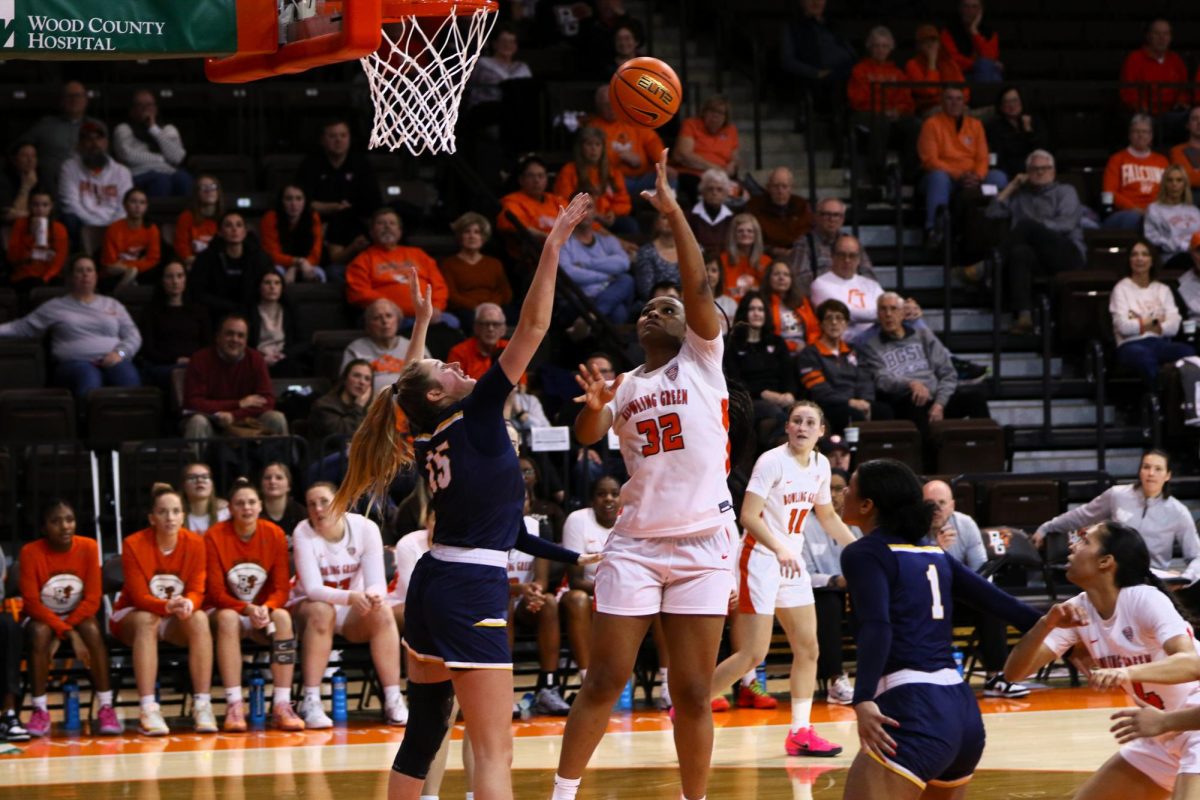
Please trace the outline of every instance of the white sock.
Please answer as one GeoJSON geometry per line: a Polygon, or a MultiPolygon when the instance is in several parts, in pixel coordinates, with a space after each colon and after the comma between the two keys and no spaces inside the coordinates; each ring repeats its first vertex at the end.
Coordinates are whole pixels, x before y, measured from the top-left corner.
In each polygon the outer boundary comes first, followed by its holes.
{"type": "MultiPolygon", "coordinates": [[[[688,800],[688,798],[681,792],[680,796],[681,800],[688,800]]],[[[696,800],[706,800],[706,796],[702,796],[696,800]]]]}
{"type": "Polygon", "coordinates": [[[793,791],[793,800],[813,800],[813,785],[812,781],[799,779],[793,775],[791,782],[793,791]]]}
{"type": "Polygon", "coordinates": [[[575,800],[578,789],[581,782],[581,778],[571,779],[566,779],[561,777],[556,774],[554,780],[554,789],[552,795],[551,800],[575,800]]]}
{"type": "Polygon", "coordinates": [[[439,800],[439,795],[421,795],[419,800],[439,800]]]}
{"type": "Polygon", "coordinates": [[[48,696],[44,694],[40,696],[32,697],[31,699],[34,709],[42,711],[48,711],[48,696]]]}
{"type": "Polygon", "coordinates": [[[273,693],[273,701],[275,704],[291,702],[291,686],[285,686],[283,687],[275,687],[273,693]]]}
{"type": "Polygon", "coordinates": [[[318,707],[321,705],[321,687],[319,686],[307,686],[303,687],[303,700],[306,704],[310,703],[318,707]]]}
{"type": "Polygon", "coordinates": [[[474,793],[471,791],[467,791],[465,794],[465,800],[474,800],[474,793]]]}
{"type": "Polygon", "coordinates": [[[195,693],[193,697],[196,703],[211,703],[211,693],[195,693]]]}
{"type": "Polygon", "coordinates": [[[741,686],[751,686],[757,679],[757,668],[753,668],[741,677],[741,686]]]}
{"type": "Polygon", "coordinates": [[[792,715],[791,730],[794,732],[804,728],[810,727],[810,722],[812,703],[812,698],[804,700],[791,700],[792,715]]]}
{"type": "Polygon", "coordinates": [[[143,711],[147,710],[151,706],[156,705],[157,702],[154,694],[140,696],[139,701],[140,706],[143,711]]]}
{"type": "Polygon", "coordinates": [[[113,706],[113,691],[110,691],[104,692],[97,692],[97,697],[100,707],[109,706],[113,706]]]}
{"type": "Polygon", "coordinates": [[[243,698],[242,687],[240,686],[234,686],[226,687],[225,692],[225,699],[227,706],[236,703],[241,702],[243,698]]]}

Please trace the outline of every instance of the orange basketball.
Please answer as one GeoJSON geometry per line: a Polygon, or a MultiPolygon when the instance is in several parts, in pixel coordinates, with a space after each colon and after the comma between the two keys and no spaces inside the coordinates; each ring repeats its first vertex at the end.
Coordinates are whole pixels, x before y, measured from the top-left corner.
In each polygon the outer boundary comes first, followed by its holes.
{"type": "Polygon", "coordinates": [[[616,118],[651,128],[659,128],[675,115],[680,107],[682,91],[680,82],[673,69],[663,61],[650,57],[638,57],[629,60],[619,67],[610,82],[610,99],[616,118]]]}

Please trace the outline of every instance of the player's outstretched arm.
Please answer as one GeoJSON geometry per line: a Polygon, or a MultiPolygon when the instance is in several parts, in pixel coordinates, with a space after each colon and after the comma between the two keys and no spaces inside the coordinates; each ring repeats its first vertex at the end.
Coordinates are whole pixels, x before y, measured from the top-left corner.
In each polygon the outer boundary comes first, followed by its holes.
{"type": "Polygon", "coordinates": [[[1141,738],[1152,738],[1166,733],[1187,731],[1200,729],[1200,708],[1186,708],[1171,712],[1164,712],[1150,706],[1145,706],[1138,708],[1128,708],[1119,710],[1109,718],[1115,721],[1110,730],[1122,745],[1141,738]]]}
{"type": "Polygon", "coordinates": [[[423,292],[420,287],[418,273],[415,266],[409,265],[406,270],[411,294],[411,298],[414,310],[414,324],[410,337],[410,342],[406,354],[406,363],[424,358],[426,336],[433,312],[432,296],[432,284],[426,284],[423,292]]]}
{"type": "Polygon", "coordinates": [[[516,384],[524,373],[550,326],[560,251],[574,229],[585,217],[591,206],[590,195],[580,193],[575,196],[566,208],[561,210],[543,246],[542,253],[531,284],[523,304],[514,334],[498,360],[509,381],[516,384]]]}
{"type": "Polygon", "coordinates": [[[1043,643],[1051,631],[1057,628],[1065,628],[1078,627],[1086,623],[1083,610],[1079,606],[1068,603],[1059,603],[1054,606],[1029,629],[1009,654],[1004,670],[1005,681],[1016,682],[1024,679],[1056,658],[1056,653],[1043,643]]]}
{"type": "Polygon", "coordinates": [[[667,175],[668,150],[664,149],[656,168],[656,187],[654,191],[643,191],[641,195],[669,220],[676,245],[681,283],[681,293],[688,327],[703,339],[710,341],[721,335],[719,315],[707,278],[706,270],[701,249],[670,186],[667,175]]]}

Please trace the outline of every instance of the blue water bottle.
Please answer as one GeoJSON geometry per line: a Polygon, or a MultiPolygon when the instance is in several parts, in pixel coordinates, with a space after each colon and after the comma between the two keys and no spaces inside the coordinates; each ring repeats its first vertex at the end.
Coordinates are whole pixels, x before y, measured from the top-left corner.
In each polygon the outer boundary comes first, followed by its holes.
{"type": "Polygon", "coordinates": [[[767,693],[767,673],[765,660],[756,668],[756,675],[757,681],[764,694],[767,693]]]}
{"type": "Polygon", "coordinates": [[[964,676],[964,657],[962,652],[958,650],[954,650],[952,654],[958,674],[962,677],[964,676]]]}
{"type": "Polygon", "coordinates": [[[627,682],[621,693],[615,706],[615,710],[620,711],[629,712],[633,710],[633,681],[631,677],[627,682]]]}
{"type": "Polygon", "coordinates": [[[249,704],[249,723],[257,725],[265,724],[266,720],[265,697],[265,682],[261,676],[255,675],[250,679],[249,704]]]}
{"type": "Polygon", "coordinates": [[[70,731],[77,731],[81,728],[79,694],[79,689],[77,683],[73,681],[63,684],[64,712],[63,728],[70,731]]]}
{"type": "Polygon", "coordinates": [[[345,675],[339,671],[333,675],[331,679],[332,691],[332,713],[331,717],[334,722],[344,723],[348,720],[346,679],[345,675]]]}

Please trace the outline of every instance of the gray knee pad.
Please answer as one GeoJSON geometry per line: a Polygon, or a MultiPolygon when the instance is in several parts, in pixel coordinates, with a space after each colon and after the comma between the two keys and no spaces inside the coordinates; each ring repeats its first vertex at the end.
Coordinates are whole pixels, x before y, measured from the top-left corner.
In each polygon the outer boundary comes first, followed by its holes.
{"type": "Polygon", "coordinates": [[[453,684],[449,680],[436,683],[409,683],[408,692],[409,718],[404,738],[392,766],[393,770],[404,775],[424,780],[449,728],[454,696],[453,684]]]}
{"type": "Polygon", "coordinates": [[[272,640],[271,645],[271,663],[276,664],[287,665],[294,664],[296,659],[296,649],[297,643],[295,638],[283,640],[272,640]]]}

